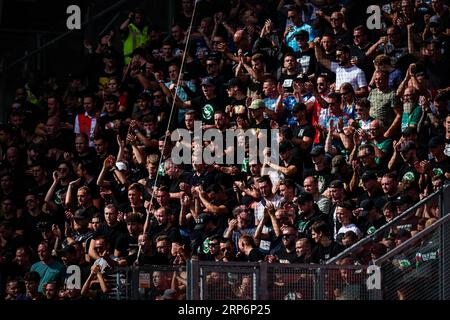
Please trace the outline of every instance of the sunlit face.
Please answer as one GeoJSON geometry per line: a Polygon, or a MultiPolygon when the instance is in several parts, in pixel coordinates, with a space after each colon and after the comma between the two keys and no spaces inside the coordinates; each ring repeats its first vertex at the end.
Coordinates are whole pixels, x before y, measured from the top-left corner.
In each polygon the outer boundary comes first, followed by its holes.
{"type": "Polygon", "coordinates": [[[104,214],[105,220],[108,225],[112,225],[117,221],[118,213],[116,209],[112,208],[105,208],[104,210],[104,214]]]}
{"type": "Polygon", "coordinates": [[[91,198],[90,197],[89,193],[84,189],[79,189],[77,193],[77,199],[80,206],[84,206],[88,204],[91,198]]]}
{"type": "Polygon", "coordinates": [[[139,191],[132,189],[128,191],[128,200],[129,200],[131,204],[138,204],[141,199],[141,193],[139,191]]]}
{"type": "Polygon", "coordinates": [[[272,194],[271,185],[267,182],[260,182],[259,185],[259,189],[263,197],[270,197],[272,194]]]}

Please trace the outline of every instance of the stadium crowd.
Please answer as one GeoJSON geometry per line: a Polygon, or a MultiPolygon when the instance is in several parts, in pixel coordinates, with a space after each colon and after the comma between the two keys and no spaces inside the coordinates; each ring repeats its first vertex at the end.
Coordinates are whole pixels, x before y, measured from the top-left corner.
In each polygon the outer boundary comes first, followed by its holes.
{"type": "MultiPolygon", "coordinates": [[[[281,263],[324,263],[444,185],[450,178],[449,54],[450,46],[450,12],[445,0],[409,0],[381,1],[381,29],[367,29],[364,1],[336,0],[289,1],[223,0],[180,0],[169,33],[163,32],[142,9],[132,9],[119,25],[99,37],[98,41],[84,40],[84,69],[70,74],[67,79],[25,79],[11,94],[14,102],[7,106],[8,122],[0,125],[0,295],[7,300],[72,299],[106,299],[111,296],[110,272],[115,266],[182,265],[191,258],[222,263],[238,261],[281,263]],[[243,142],[248,157],[238,164],[209,164],[193,154],[192,163],[176,164],[171,150],[184,141],[172,141],[175,129],[184,128],[193,136],[195,121],[202,121],[202,130],[217,129],[223,136],[229,128],[241,133],[251,130],[269,133],[278,129],[279,162],[270,161],[267,149],[263,161],[251,162],[248,158],[250,144],[243,142]],[[80,266],[82,276],[80,288],[68,288],[65,284],[70,276],[67,266],[80,266]]],[[[440,209],[429,205],[410,218],[406,226],[388,232],[364,253],[344,262],[366,264],[437,220],[440,209]]],[[[154,271],[148,299],[173,299],[182,297],[186,284],[186,273],[175,273],[171,278],[154,271]]],[[[194,150],[208,150],[224,158],[236,152],[237,145],[223,148],[211,140],[189,145],[194,150]]],[[[234,295],[243,298],[245,288],[234,295]]]]}

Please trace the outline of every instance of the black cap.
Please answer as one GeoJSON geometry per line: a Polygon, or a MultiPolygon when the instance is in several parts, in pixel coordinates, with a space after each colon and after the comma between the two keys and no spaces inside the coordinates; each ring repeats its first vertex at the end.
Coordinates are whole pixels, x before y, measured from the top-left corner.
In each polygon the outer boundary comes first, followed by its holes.
{"type": "Polygon", "coordinates": [[[344,187],[344,183],[340,180],[334,180],[330,183],[329,187],[332,188],[336,188],[343,189],[344,187]]]}
{"type": "Polygon", "coordinates": [[[83,208],[76,210],[74,214],[74,219],[85,219],[89,218],[89,214],[87,210],[83,208]]]}
{"type": "Polygon", "coordinates": [[[303,39],[309,40],[309,32],[305,30],[300,30],[296,35],[295,33],[295,37],[296,41],[298,39],[304,38],[303,39]]]}
{"type": "Polygon", "coordinates": [[[76,248],[72,245],[68,245],[66,246],[59,251],[59,253],[62,257],[63,256],[70,254],[76,254],[77,252],[76,248]]]}
{"type": "Polygon", "coordinates": [[[316,156],[323,155],[325,154],[325,150],[323,146],[317,145],[319,146],[315,146],[310,153],[311,156],[316,156]]]}
{"type": "Polygon", "coordinates": [[[293,146],[291,142],[287,141],[284,141],[280,143],[279,148],[279,152],[281,153],[285,153],[283,152],[289,151],[293,149],[293,146]]]}
{"type": "Polygon", "coordinates": [[[331,162],[332,166],[331,174],[336,174],[341,166],[347,164],[344,157],[341,155],[337,155],[333,157],[331,162]]]}
{"type": "Polygon", "coordinates": [[[399,195],[395,200],[395,202],[397,206],[407,204],[411,204],[413,203],[413,199],[408,195],[399,195]]]}
{"type": "Polygon", "coordinates": [[[213,222],[214,220],[213,216],[209,214],[205,213],[201,213],[196,220],[195,230],[202,230],[208,222],[213,222]]]}
{"type": "Polygon", "coordinates": [[[231,78],[226,84],[226,86],[240,86],[242,83],[240,79],[238,78],[231,78]]]}
{"type": "Polygon", "coordinates": [[[407,152],[414,149],[415,151],[417,148],[414,142],[412,141],[405,141],[401,146],[399,150],[401,152],[407,152]]]}
{"type": "Polygon", "coordinates": [[[292,114],[294,115],[301,111],[306,111],[306,105],[303,103],[297,103],[299,102],[295,103],[292,109],[292,114]]]}
{"type": "Polygon", "coordinates": [[[362,174],[361,179],[362,181],[366,181],[370,180],[377,179],[377,176],[375,172],[371,171],[366,171],[362,174]]]}
{"type": "Polygon", "coordinates": [[[444,146],[445,144],[445,142],[443,138],[439,136],[433,136],[428,143],[428,147],[431,148],[435,148],[440,146],[444,146]]]}
{"type": "Polygon", "coordinates": [[[303,82],[308,82],[309,80],[309,79],[308,75],[304,73],[301,73],[293,80],[303,82]]]}
{"type": "Polygon", "coordinates": [[[201,84],[203,86],[216,86],[216,83],[213,77],[206,77],[202,79],[201,84]]]}
{"type": "Polygon", "coordinates": [[[297,202],[300,204],[304,204],[306,202],[310,201],[314,201],[313,195],[310,193],[306,192],[302,192],[297,198],[297,202]]]}
{"type": "Polygon", "coordinates": [[[417,134],[417,130],[415,128],[411,127],[407,127],[402,133],[402,135],[406,137],[406,136],[410,136],[414,134],[417,134]]]}
{"type": "Polygon", "coordinates": [[[360,204],[360,208],[362,209],[360,213],[360,215],[361,217],[366,216],[369,212],[371,210],[375,208],[375,203],[370,199],[365,199],[367,200],[363,200],[360,204]]]}

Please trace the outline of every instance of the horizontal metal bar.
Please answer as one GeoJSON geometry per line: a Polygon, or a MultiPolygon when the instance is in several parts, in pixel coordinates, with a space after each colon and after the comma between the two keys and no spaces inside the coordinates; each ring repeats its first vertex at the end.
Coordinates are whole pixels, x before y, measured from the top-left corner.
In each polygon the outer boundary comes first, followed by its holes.
{"type": "Polygon", "coordinates": [[[423,238],[427,236],[432,232],[443,224],[449,221],[450,221],[450,215],[445,215],[445,216],[441,218],[432,224],[432,225],[421,231],[406,241],[385,254],[385,255],[374,261],[375,264],[379,266],[384,262],[394,256],[400,252],[404,249],[408,247],[419,239],[423,238]]]}
{"type": "Polygon", "coordinates": [[[435,197],[439,196],[439,194],[444,192],[450,185],[449,183],[427,197],[421,200],[388,223],[384,225],[378,229],[373,233],[364,238],[359,241],[336,256],[326,262],[326,264],[333,264],[338,260],[343,258],[350,254],[360,247],[366,244],[374,239],[383,232],[389,228],[397,223],[397,222],[406,218],[413,214],[417,209],[435,197]]]}

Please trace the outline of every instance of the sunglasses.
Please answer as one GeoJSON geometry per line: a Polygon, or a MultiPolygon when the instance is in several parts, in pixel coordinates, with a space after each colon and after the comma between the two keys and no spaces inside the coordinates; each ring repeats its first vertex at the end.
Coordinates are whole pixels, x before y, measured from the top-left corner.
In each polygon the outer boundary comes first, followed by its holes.
{"type": "Polygon", "coordinates": [[[290,237],[295,236],[295,234],[286,234],[281,237],[284,239],[288,239],[290,237]]]}

